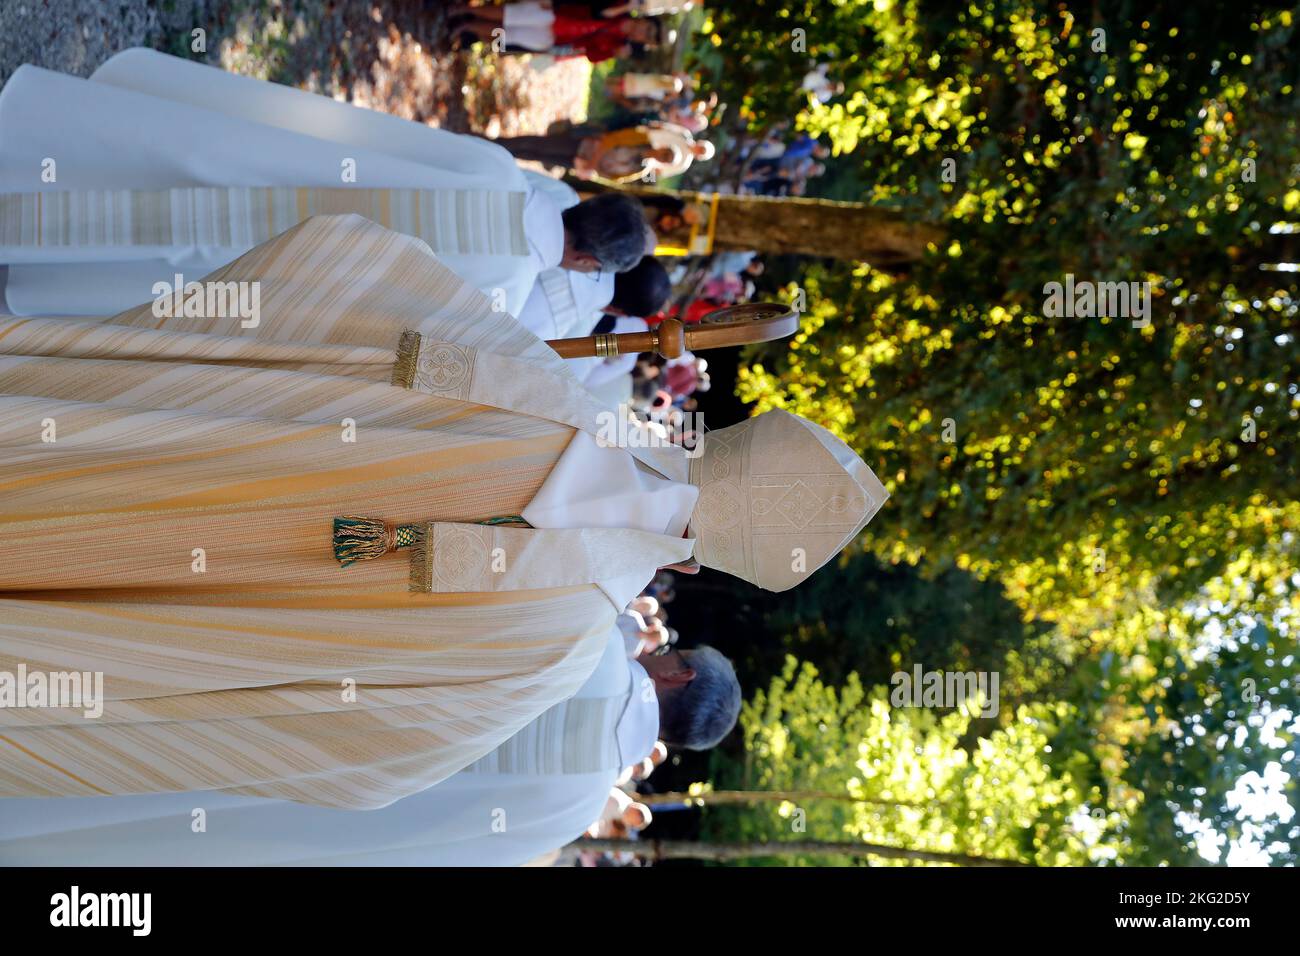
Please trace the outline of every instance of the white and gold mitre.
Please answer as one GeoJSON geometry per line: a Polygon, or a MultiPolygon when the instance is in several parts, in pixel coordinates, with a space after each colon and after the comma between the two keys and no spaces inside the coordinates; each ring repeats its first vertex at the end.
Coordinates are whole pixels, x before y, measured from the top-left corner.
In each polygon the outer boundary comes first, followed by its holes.
{"type": "Polygon", "coordinates": [[[690,481],[701,490],[689,527],[696,540],[694,556],[703,565],[729,573],[771,591],[784,591],[798,584],[843,549],[874,516],[888,496],[880,480],[850,448],[824,428],[789,413],[775,409],[740,424],[706,433],[702,454],[690,461],[690,481]]]}

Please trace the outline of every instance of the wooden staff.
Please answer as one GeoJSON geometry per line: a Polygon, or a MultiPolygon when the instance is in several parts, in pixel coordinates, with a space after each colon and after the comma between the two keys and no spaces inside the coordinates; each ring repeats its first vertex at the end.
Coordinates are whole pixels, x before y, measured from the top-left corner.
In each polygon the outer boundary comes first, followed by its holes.
{"type": "Polygon", "coordinates": [[[546,341],[562,358],[606,357],[622,354],[653,352],[669,359],[679,357],[686,350],[697,352],[708,349],[764,342],[787,337],[799,328],[799,312],[779,303],[754,303],[724,307],[707,314],[700,323],[689,325],[676,318],[665,319],[657,327],[646,332],[608,333],[546,341]]]}

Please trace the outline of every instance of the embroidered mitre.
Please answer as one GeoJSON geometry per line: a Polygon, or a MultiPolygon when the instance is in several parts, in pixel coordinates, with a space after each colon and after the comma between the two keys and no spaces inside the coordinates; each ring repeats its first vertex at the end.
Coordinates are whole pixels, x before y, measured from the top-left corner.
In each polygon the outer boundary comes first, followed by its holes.
{"type": "Polygon", "coordinates": [[[761,414],[740,424],[706,433],[702,454],[690,462],[690,481],[701,489],[688,532],[696,538],[695,557],[705,566],[727,572],[771,591],[784,591],[798,584],[842,550],[874,516],[889,495],[871,470],[847,445],[820,426],[781,410],[761,414]]]}

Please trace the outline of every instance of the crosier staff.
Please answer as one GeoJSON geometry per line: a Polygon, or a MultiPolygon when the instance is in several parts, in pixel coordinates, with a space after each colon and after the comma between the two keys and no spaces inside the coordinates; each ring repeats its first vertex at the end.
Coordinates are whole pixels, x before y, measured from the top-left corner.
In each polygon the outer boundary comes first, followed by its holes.
{"type": "Polygon", "coordinates": [[[677,318],[664,319],[656,328],[645,332],[607,333],[590,336],[547,340],[547,344],[562,358],[608,357],[621,354],[652,352],[669,359],[678,357],[688,350],[695,352],[708,349],[772,341],[792,335],[799,328],[799,312],[779,303],[753,303],[725,307],[709,313],[700,323],[688,326],[677,318]]]}

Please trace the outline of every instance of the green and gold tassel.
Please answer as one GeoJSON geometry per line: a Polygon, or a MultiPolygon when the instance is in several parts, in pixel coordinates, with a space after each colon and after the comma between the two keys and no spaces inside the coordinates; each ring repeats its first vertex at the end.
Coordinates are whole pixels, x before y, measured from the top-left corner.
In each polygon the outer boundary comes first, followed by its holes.
{"type": "MultiPolygon", "coordinates": [[[[392,525],[380,519],[349,515],[336,517],[333,523],[333,552],[341,567],[380,557],[389,552],[412,548],[412,582],[426,579],[428,572],[428,554],[424,545],[423,525],[392,525]]],[[[476,522],[483,525],[532,527],[520,515],[507,515],[476,522]]]]}
{"type": "Polygon", "coordinates": [[[392,526],[381,520],[357,516],[343,516],[334,518],[333,545],[334,555],[342,567],[361,561],[379,557],[388,552],[411,547],[419,540],[419,525],[392,526]]]}

